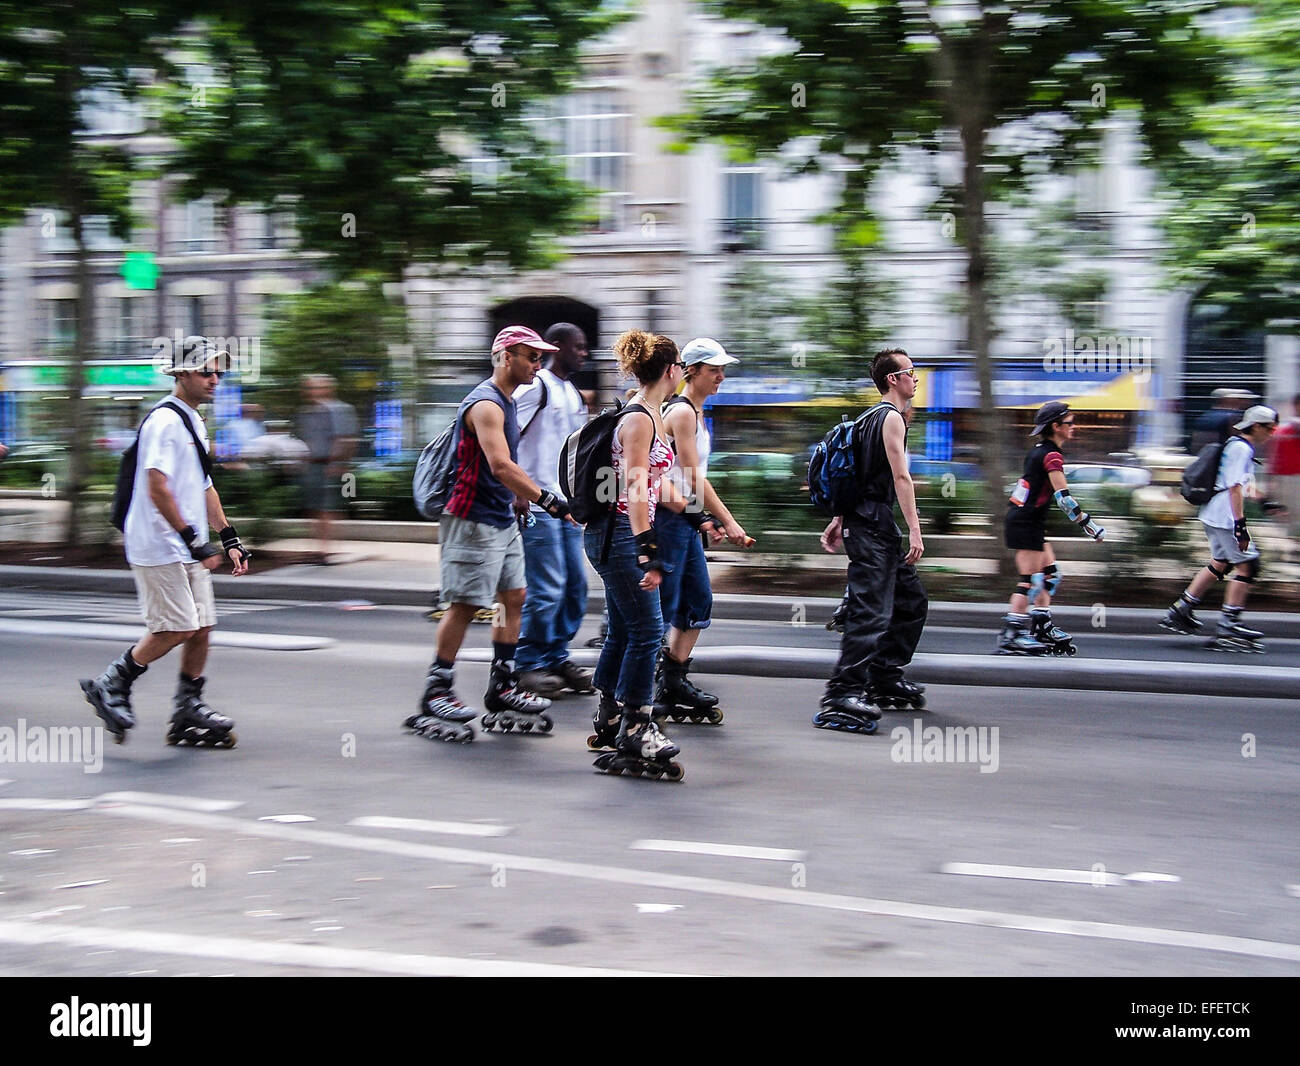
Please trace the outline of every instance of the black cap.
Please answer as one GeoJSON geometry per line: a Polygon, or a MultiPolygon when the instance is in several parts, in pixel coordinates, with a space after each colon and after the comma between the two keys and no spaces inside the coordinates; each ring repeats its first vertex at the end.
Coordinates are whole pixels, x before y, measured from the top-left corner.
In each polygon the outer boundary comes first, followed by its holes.
{"type": "Polygon", "coordinates": [[[1039,435],[1047,426],[1064,418],[1070,411],[1069,405],[1061,401],[1050,401],[1040,407],[1035,416],[1035,426],[1031,431],[1031,435],[1039,435]]]}

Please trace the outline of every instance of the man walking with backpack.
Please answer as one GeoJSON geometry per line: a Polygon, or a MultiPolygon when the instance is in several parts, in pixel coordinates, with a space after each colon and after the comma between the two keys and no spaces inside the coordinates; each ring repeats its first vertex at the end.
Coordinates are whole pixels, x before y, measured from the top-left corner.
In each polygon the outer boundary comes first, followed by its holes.
{"type": "Polygon", "coordinates": [[[134,477],[120,483],[116,511],[125,510],[124,549],[134,577],[148,634],[110,664],[99,677],[80,681],[83,692],[119,744],[136,722],[129,697],[132,685],[149,664],[181,646],[180,674],[167,741],[205,746],[234,747],[233,720],[208,708],[202,695],[210,632],[217,621],[211,575],[225,557],[237,577],[247,572],[250,554],[227,519],[211,478],[208,436],[198,406],[211,402],[228,357],[196,338],[195,345],[179,355],[167,372],[176,378],[175,390],[156,405],[141,425],[136,444],[127,455],[135,461],[134,477]],[[220,530],[221,550],[209,544],[209,524],[220,530]]]}
{"type": "Polygon", "coordinates": [[[1193,612],[1211,586],[1235,571],[1224,595],[1222,612],[1211,647],[1226,651],[1263,652],[1262,633],[1239,624],[1249,592],[1259,570],[1259,550],[1250,537],[1244,513],[1245,500],[1253,475],[1255,450],[1267,441],[1278,426],[1277,412],[1259,404],[1248,409],[1220,451],[1212,495],[1200,508],[1198,515],[1210,544],[1211,560],[1194,578],[1160,623],[1161,628],[1181,634],[1195,634],[1203,625],[1193,612]]]}
{"type": "Polygon", "coordinates": [[[882,400],[859,417],[852,498],[825,529],[821,542],[826,551],[833,551],[842,544],[849,559],[847,603],[840,655],[812,724],[816,727],[873,734],[881,714],[877,702],[882,699],[896,705],[923,706],[922,688],[904,680],[903,669],[911,661],[928,615],[928,601],[914,565],[924,553],[914,489],[907,467],[905,410],[916,392],[916,370],[904,349],[894,348],[877,353],[870,372],[882,400]],[[893,505],[898,501],[908,528],[908,546],[904,550],[901,532],[893,520],[893,505]]]}
{"type": "MultiPolygon", "coordinates": [[[[588,591],[582,529],[574,523],[552,517],[538,504],[522,500],[515,503],[525,524],[522,532],[527,589],[517,653],[517,664],[523,686],[545,698],[568,692],[594,694],[591,672],[575,664],[569,656],[569,645],[577,633],[586,610],[588,591]]],[[[569,435],[586,423],[587,407],[570,376],[582,369],[588,354],[586,336],[576,324],[556,323],[545,332],[546,343],[556,346],[547,366],[538,371],[534,384],[521,386],[515,394],[520,430],[518,463],[536,483],[559,497],[558,464],[561,449],[569,435]]]]}
{"type": "Polygon", "coordinates": [[[453,694],[454,664],[476,610],[492,607],[497,596],[504,610],[492,620],[493,656],[482,724],[487,729],[549,732],[553,724],[545,713],[551,701],[521,688],[515,660],[526,587],[524,554],[514,506],[516,496],[535,502],[555,520],[569,520],[569,506],[554,493],[537,485],[517,463],[520,433],[513,393],[534,380],[544,353],[557,350],[527,326],[509,326],[500,331],[492,343],[493,374],[467,395],[456,414],[454,470],[449,494],[440,519],[440,572],[442,595],[450,603],[437,628],[435,654],[417,712],[404,725],[425,737],[464,742],[474,739],[469,724],[477,715],[453,694]]]}

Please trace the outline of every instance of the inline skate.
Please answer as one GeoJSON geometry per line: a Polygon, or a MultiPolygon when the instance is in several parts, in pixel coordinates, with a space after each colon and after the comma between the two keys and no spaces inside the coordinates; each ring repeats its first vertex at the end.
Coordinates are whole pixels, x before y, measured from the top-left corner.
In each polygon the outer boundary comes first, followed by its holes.
{"type": "Polygon", "coordinates": [[[166,740],[169,745],[183,745],[203,747],[233,748],[237,742],[237,735],[233,732],[234,720],[215,711],[204,702],[202,692],[206,678],[193,678],[181,673],[174,701],[174,712],[170,720],[166,740]]]}
{"type": "Polygon", "coordinates": [[[924,687],[900,677],[889,681],[873,681],[864,693],[864,701],[885,711],[895,711],[900,710],[917,711],[925,709],[924,687]]]}
{"type": "Polygon", "coordinates": [[[658,780],[665,777],[670,781],[677,782],[684,778],[684,768],[674,760],[680,749],[661,733],[652,716],[650,706],[638,708],[625,708],[615,743],[615,751],[599,754],[594,763],[594,767],[605,774],[618,775],[626,773],[658,780]]]}
{"type": "Polygon", "coordinates": [[[128,650],[111,663],[98,678],[80,680],[79,684],[87,700],[104,723],[105,727],[113,736],[116,743],[123,743],[129,730],[137,724],[130,702],[130,691],[135,678],[147,670],[147,666],[140,666],[132,661],[128,650]]]}
{"type": "Polygon", "coordinates": [[[683,663],[673,659],[666,651],[661,654],[656,672],[656,686],[653,715],[657,722],[666,718],[678,722],[706,723],[720,726],[724,717],[723,712],[717,709],[718,697],[702,691],[689,680],[687,673],[692,660],[688,658],[683,663]]]}
{"type": "Polygon", "coordinates": [[[593,714],[592,725],[595,732],[586,739],[589,750],[598,751],[615,748],[623,714],[623,706],[609,693],[601,692],[597,708],[593,714]]]}
{"type": "Polygon", "coordinates": [[[507,662],[496,660],[492,664],[489,685],[484,697],[484,713],[481,720],[482,728],[486,731],[498,730],[502,732],[528,732],[549,733],[553,727],[553,721],[545,712],[551,707],[551,701],[519,687],[518,673],[513,669],[513,661],[507,662]]]}
{"type": "Polygon", "coordinates": [[[1264,653],[1266,649],[1263,640],[1264,634],[1260,631],[1253,630],[1235,621],[1231,622],[1220,621],[1216,629],[1216,636],[1209,642],[1208,647],[1213,650],[1248,653],[1264,653]]]}
{"type": "Polygon", "coordinates": [[[828,693],[822,697],[819,711],[813,716],[812,723],[819,728],[873,735],[877,730],[881,712],[864,694],[841,692],[836,694],[828,693]]]}
{"type": "Polygon", "coordinates": [[[1054,624],[1049,610],[1045,608],[1034,608],[1030,613],[1032,637],[1046,647],[1046,654],[1059,656],[1063,655],[1072,656],[1077,655],[1077,649],[1070,634],[1066,633],[1054,624]]]}
{"type": "Polygon", "coordinates": [[[1027,633],[1028,620],[1026,616],[1009,614],[1004,617],[1004,627],[998,637],[996,653],[1000,655],[1012,655],[1033,656],[1045,654],[1049,647],[1027,633]]]}
{"type": "Polygon", "coordinates": [[[1203,627],[1203,622],[1195,616],[1192,606],[1181,599],[1169,608],[1165,616],[1159,623],[1160,628],[1179,634],[1194,635],[1203,627]]]}
{"type": "Polygon", "coordinates": [[[474,740],[474,732],[469,724],[478,714],[463,704],[452,691],[453,671],[435,665],[429,670],[424,693],[420,699],[418,712],[405,720],[404,727],[425,738],[464,743],[474,740]]]}

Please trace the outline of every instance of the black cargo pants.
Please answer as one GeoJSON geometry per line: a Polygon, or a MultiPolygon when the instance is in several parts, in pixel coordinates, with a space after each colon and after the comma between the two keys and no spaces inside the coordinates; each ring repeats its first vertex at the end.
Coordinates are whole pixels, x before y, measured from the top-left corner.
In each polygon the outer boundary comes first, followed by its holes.
{"type": "Polygon", "coordinates": [[[914,565],[906,563],[902,536],[895,529],[846,525],[843,529],[843,541],[848,560],[847,608],[839,658],[827,686],[827,693],[861,692],[871,683],[901,679],[904,667],[910,663],[922,633],[928,613],[928,600],[914,565]]]}

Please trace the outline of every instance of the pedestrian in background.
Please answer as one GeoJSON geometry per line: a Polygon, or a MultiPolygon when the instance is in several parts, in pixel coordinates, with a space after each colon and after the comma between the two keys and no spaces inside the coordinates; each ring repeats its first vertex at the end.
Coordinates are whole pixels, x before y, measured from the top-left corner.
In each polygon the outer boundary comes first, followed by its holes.
{"type": "Polygon", "coordinates": [[[1272,450],[1268,468],[1270,497],[1285,510],[1283,517],[1288,536],[1293,542],[1300,539],[1300,393],[1292,400],[1293,418],[1278,428],[1272,439],[1272,450]]]}
{"type": "MultiPolygon", "coordinates": [[[[547,698],[567,692],[593,694],[592,673],[570,660],[569,646],[580,628],[586,609],[588,591],[582,527],[568,520],[553,517],[538,504],[519,499],[515,503],[524,523],[523,534],[527,591],[516,658],[523,687],[547,698]]],[[[582,369],[589,353],[584,332],[571,323],[557,323],[546,330],[545,341],[555,349],[532,383],[519,386],[514,395],[520,429],[518,463],[531,479],[558,497],[562,495],[558,479],[559,453],[567,437],[587,421],[587,405],[570,377],[582,369]]]]}
{"type": "Polygon", "coordinates": [[[308,456],[301,475],[302,509],[313,519],[313,532],[318,544],[318,563],[325,566],[331,563],[333,524],[343,509],[343,480],[357,447],[358,424],[354,408],[335,397],[335,380],[328,374],[307,375],[302,382],[304,405],[297,411],[296,436],[308,446],[308,456]]]}

